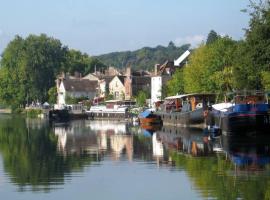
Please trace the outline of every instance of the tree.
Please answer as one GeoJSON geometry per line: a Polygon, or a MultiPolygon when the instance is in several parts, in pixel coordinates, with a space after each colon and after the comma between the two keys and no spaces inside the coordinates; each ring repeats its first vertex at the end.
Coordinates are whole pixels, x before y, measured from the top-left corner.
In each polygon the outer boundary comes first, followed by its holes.
{"type": "Polygon", "coordinates": [[[80,74],[84,76],[90,73],[90,72],[94,72],[95,70],[102,71],[107,67],[96,58],[93,58],[88,55],[84,53],[84,54],[79,51],[75,50],[72,49],[67,52],[66,59],[66,65],[64,70],[67,71],[72,74],[75,72],[79,72],[80,74]]]}
{"type": "Polygon", "coordinates": [[[139,91],[139,92],[136,98],[136,102],[138,106],[143,107],[145,105],[146,101],[146,100],[148,97],[147,93],[144,91],[139,91]]]}
{"type": "Polygon", "coordinates": [[[248,29],[246,29],[246,39],[241,45],[237,52],[237,67],[234,74],[237,79],[238,84],[238,88],[243,89],[243,88],[252,89],[259,89],[269,87],[263,84],[267,83],[268,76],[264,74],[270,71],[270,39],[269,35],[270,31],[270,4],[268,0],[264,2],[260,1],[258,4],[251,1],[249,13],[251,17],[248,29]]]}
{"type": "Polygon", "coordinates": [[[24,39],[18,36],[16,36],[14,40],[9,43],[2,55],[0,74],[1,78],[0,83],[1,88],[0,93],[0,99],[4,102],[11,105],[14,108],[24,106],[27,102],[36,101],[45,101],[48,97],[48,91],[55,83],[54,81],[56,76],[64,65],[65,57],[67,50],[67,48],[63,46],[60,41],[46,36],[44,33],[39,36],[31,35],[24,39]]]}
{"type": "Polygon", "coordinates": [[[207,45],[212,43],[216,41],[220,36],[213,30],[211,30],[208,35],[206,42],[207,45]]]}
{"type": "Polygon", "coordinates": [[[184,68],[184,88],[185,92],[189,93],[194,92],[216,92],[220,93],[230,91],[234,87],[233,84],[232,69],[234,62],[234,53],[237,43],[228,37],[222,37],[224,38],[219,38],[214,42],[208,45],[203,44],[198,48],[194,51],[189,60],[189,65],[184,68]]]}
{"type": "Polygon", "coordinates": [[[105,65],[101,63],[98,59],[90,57],[86,54],[82,54],[80,51],[70,50],[65,46],[63,46],[59,40],[49,37],[44,34],[38,35],[40,36],[30,35],[24,39],[18,35],[7,46],[2,55],[0,70],[0,102],[12,106],[13,110],[19,107],[24,107],[24,105],[33,101],[38,101],[43,102],[48,100],[49,96],[48,92],[55,84],[56,76],[62,71],[72,73],[77,71],[84,75],[94,71],[95,67],[100,68],[105,68],[105,65]]]}
{"type": "Polygon", "coordinates": [[[54,87],[50,88],[48,92],[48,101],[51,105],[52,104],[56,103],[57,99],[57,89],[55,85],[54,87]]]}
{"type": "Polygon", "coordinates": [[[166,85],[167,89],[167,95],[172,96],[177,94],[181,94],[184,93],[184,84],[183,69],[181,68],[182,69],[177,69],[175,73],[174,75],[173,73],[172,79],[168,81],[166,85]]]}

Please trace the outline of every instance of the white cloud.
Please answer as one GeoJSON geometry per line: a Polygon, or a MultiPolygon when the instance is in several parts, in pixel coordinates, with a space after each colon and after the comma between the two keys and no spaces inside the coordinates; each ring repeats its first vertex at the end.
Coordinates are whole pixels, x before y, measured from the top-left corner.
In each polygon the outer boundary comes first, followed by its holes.
{"type": "Polygon", "coordinates": [[[195,47],[202,43],[202,41],[204,41],[206,39],[204,35],[192,35],[194,36],[179,37],[174,40],[176,41],[174,41],[177,46],[179,46],[187,43],[191,44],[192,47],[195,47]]]}

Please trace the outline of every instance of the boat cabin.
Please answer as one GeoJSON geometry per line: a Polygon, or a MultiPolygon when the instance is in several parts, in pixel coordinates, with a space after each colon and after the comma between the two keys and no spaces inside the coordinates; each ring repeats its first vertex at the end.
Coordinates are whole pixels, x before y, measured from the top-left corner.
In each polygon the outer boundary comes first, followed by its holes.
{"type": "Polygon", "coordinates": [[[263,104],[267,102],[266,98],[264,94],[253,94],[255,95],[249,94],[251,95],[236,95],[234,98],[235,105],[236,104],[263,104]]]}
{"type": "Polygon", "coordinates": [[[210,105],[212,105],[215,101],[215,94],[185,94],[181,95],[172,96],[165,98],[165,101],[163,105],[163,110],[167,112],[188,112],[196,110],[196,109],[205,108],[210,105]]]}
{"type": "Polygon", "coordinates": [[[109,101],[105,101],[105,103],[107,108],[112,108],[116,106],[117,107],[130,107],[136,105],[136,102],[135,101],[123,100],[107,100],[109,101]]]}

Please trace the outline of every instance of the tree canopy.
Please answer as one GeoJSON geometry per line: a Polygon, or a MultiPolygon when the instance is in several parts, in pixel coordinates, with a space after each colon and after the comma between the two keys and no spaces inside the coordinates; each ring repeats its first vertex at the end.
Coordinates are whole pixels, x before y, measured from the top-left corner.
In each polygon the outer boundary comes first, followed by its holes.
{"type": "MultiPolygon", "coordinates": [[[[0,102],[10,105],[15,109],[33,101],[38,101],[43,102],[48,100],[48,92],[55,84],[56,77],[61,71],[73,73],[76,71],[84,75],[95,70],[96,66],[98,69],[106,67],[98,59],[94,58],[75,50],[69,50],[66,46],[62,45],[60,41],[44,34],[38,35],[30,35],[25,39],[17,35],[7,46],[2,55],[0,71],[0,102]]],[[[50,90],[50,96],[52,93],[50,90]]]]}

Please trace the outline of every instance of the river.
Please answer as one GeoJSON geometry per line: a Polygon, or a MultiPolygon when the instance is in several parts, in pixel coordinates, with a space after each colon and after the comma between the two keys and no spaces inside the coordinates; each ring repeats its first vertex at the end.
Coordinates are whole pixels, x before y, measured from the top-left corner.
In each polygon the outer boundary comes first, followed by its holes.
{"type": "Polygon", "coordinates": [[[73,121],[68,124],[62,124],[50,125],[46,120],[36,119],[29,119],[17,116],[7,115],[0,115],[0,189],[1,199],[23,200],[50,199],[76,199],[80,200],[89,199],[113,199],[117,200],[124,199],[132,200],[145,199],[231,199],[270,199],[270,139],[266,136],[259,137],[252,135],[248,138],[241,138],[234,136],[224,136],[212,138],[203,135],[202,130],[185,128],[159,127],[153,131],[145,130],[136,125],[119,122],[97,121],[83,120],[73,121]]]}

